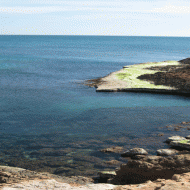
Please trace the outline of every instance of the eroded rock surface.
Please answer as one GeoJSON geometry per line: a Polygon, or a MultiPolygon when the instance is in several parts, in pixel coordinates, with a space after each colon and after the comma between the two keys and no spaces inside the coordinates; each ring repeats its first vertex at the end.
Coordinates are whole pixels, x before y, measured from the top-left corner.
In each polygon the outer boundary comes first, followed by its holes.
{"type": "Polygon", "coordinates": [[[158,179],[154,181],[150,181],[150,180],[145,183],[132,185],[125,185],[116,187],[114,190],[190,190],[190,173],[185,173],[183,174],[174,174],[172,177],[172,179],[164,180],[166,179],[158,179]]]}
{"type": "Polygon", "coordinates": [[[33,171],[28,170],[21,168],[6,166],[0,166],[0,186],[4,186],[6,184],[11,184],[20,183],[24,181],[37,180],[55,179],[56,181],[64,183],[71,183],[84,184],[88,183],[89,184],[94,182],[92,178],[88,178],[86,177],[80,176],[64,177],[55,175],[48,173],[40,173],[33,171]]]}
{"type": "Polygon", "coordinates": [[[159,178],[167,179],[171,179],[171,177],[175,174],[179,174],[187,172],[190,172],[190,154],[186,154],[184,155],[176,155],[167,157],[157,156],[146,156],[140,160],[132,160],[127,162],[129,163],[125,164],[122,164],[119,170],[116,171],[116,177],[111,181],[115,184],[132,184],[143,183],[149,180],[153,181],[159,178]]]}

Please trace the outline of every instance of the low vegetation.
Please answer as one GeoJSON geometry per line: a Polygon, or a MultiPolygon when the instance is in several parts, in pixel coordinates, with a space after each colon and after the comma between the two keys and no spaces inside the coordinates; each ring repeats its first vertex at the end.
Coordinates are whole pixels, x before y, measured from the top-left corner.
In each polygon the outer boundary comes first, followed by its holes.
{"type": "MultiPolygon", "coordinates": [[[[168,87],[161,85],[155,85],[152,81],[152,83],[148,81],[137,79],[137,77],[138,77],[145,74],[153,74],[159,71],[153,70],[148,69],[151,67],[160,66],[173,65],[177,65],[181,64],[177,61],[166,61],[164,62],[152,62],[141,64],[132,65],[127,68],[124,68],[124,72],[120,73],[118,73],[115,75],[119,78],[118,79],[126,81],[128,85],[130,85],[131,88],[146,88],[163,89],[169,88],[167,89],[171,89],[173,88],[168,86],[168,87]]],[[[162,72],[164,72],[163,70],[162,72]]]]}
{"type": "Polygon", "coordinates": [[[181,143],[190,143],[190,140],[183,140],[181,141],[179,142],[181,143]]]}

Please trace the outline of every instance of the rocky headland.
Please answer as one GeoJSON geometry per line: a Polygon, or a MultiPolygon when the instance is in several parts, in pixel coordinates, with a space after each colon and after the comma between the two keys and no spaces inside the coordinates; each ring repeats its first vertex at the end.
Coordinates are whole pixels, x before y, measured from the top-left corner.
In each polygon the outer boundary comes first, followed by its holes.
{"type": "Polygon", "coordinates": [[[142,92],[159,93],[176,94],[180,94],[189,96],[190,92],[190,58],[189,58],[178,61],[174,61],[152,62],[144,63],[126,66],[125,66],[120,70],[112,73],[104,77],[95,79],[87,80],[84,84],[91,87],[95,87],[97,92],[114,92],[118,91],[129,92],[142,92]]]}

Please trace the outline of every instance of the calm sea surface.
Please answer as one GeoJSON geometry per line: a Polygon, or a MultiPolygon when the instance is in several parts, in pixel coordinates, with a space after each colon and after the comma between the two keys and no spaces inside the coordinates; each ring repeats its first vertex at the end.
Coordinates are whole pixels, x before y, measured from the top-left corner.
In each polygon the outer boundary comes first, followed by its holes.
{"type": "Polygon", "coordinates": [[[110,154],[100,153],[100,149],[113,146],[121,146],[125,148],[142,147],[147,149],[150,154],[155,154],[156,149],[169,147],[162,142],[170,135],[189,135],[190,131],[184,128],[179,131],[165,127],[171,124],[177,124],[183,121],[190,121],[190,98],[174,95],[161,95],[142,93],[126,93],[122,92],[112,93],[96,93],[95,89],[84,86],[80,83],[87,79],[102,77],[127,65],[145,62],[172,60],[179,60],[190,57],[190,38],[158,37],[125,37],[79,36],[0,36],[0,164],[22,167],[39,171],[47,171],[61,175],[95,175],[97,171],[116,168],[105,163],[114,159],[125,162],[118,154],[110,154]]]}

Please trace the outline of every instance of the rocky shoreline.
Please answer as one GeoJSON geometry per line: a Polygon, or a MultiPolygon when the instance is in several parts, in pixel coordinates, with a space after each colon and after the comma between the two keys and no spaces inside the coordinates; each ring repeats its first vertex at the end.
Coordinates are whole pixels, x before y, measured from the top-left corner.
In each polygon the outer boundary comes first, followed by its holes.
{"type": "MultiPolygon", "coordinates": [[[[128,162],[120,165],[121,166],[114,171],[104,171],[99,173],[99,183],[95,183],[95,179],[79,176],[66,177],[45,173],[39,173],[21,168],[6,166],[0,166],[0,188],[4,190],[17,189],[65,189],[69,190],[72,189],[76,190],[83,189],[102,189],[100,190],[108,189],[112,190],[137,189],[148,189],[152,190],[159,189],[190,189],[190,135],[186,136],[187,137],[173,136],[168,138],[164,143],[168,143],[171,148],[157,150],[157,155],[149,155],[147,151],[141,148],[135,148],[124,151],[122,147],[112,147],[100,150],[101,152],[108,153],[117,153],[126,158],[128,162]]],[[[190,124],[190,122],[182,122],[184,126],[190,124]]]]}
{"type": "Polygon", "coordinates": [[[114,72],[104,77],[85,81],[84,84],[90,87],[95,87],[97,92],[139,92],[154,93],[169,94],[173,94],[189,96],[190,94],[190,58],[178,61],[167,61],[150,63],[138,64],[131,66],[125,66],[119,71],[114,72]],[[135,70],[138,74],[133,73],[135,70]],[[136,81],[135,85],[133,81],[136,81]]]}

